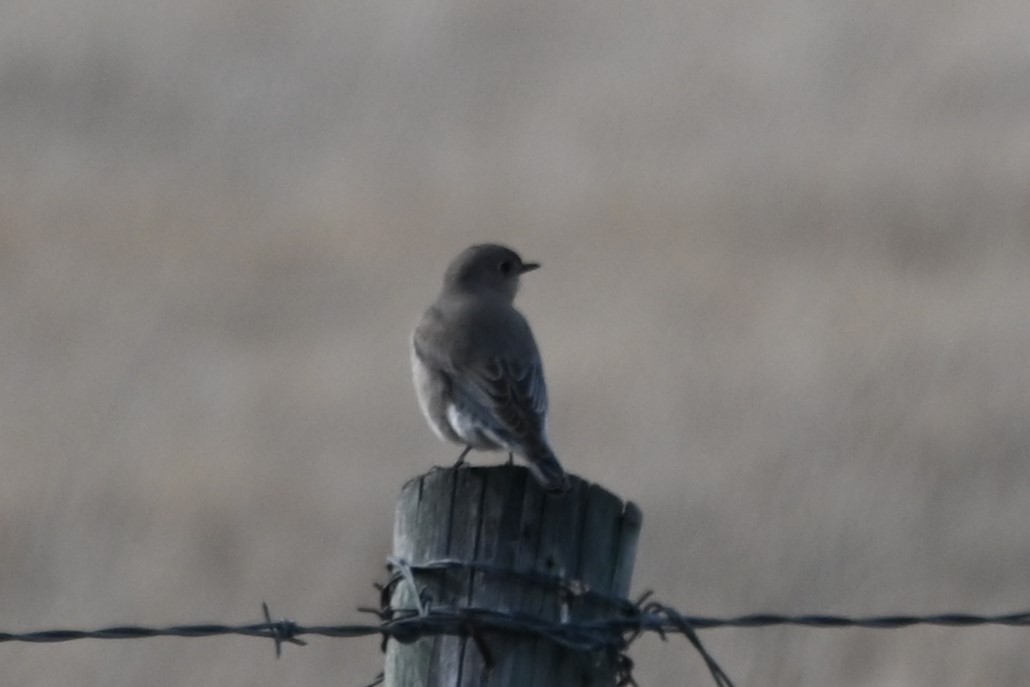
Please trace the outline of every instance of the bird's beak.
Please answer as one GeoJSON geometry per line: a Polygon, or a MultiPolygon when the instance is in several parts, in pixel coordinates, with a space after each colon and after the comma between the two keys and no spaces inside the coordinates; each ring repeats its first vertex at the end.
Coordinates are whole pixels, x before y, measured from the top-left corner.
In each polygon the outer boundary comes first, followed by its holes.
{"type": "Polygon", "coordinates": [[[521,264],[520,275],[537,269],[541,267],[541,263],[526,262],[521,264]]]}

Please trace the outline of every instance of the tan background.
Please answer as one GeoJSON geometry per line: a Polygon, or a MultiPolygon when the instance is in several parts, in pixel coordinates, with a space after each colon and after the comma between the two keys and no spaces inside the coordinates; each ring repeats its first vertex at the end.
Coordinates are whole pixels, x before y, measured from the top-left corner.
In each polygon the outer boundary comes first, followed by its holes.
{"type": "MultiPolygon", "coordinates": [[[[0,630],[259,619],[260,601],[303,623],[359,620],[388,549],[394,498],[403,480],[455,456],[424,427],[409,386],[407,334],[452,255],[471,242],[500,239],[546,267],[528,279],[519,302],[538,332],[552,391],[553,441],[568,468],[639,502],[646,515],[635,586],[693,613],[1015,611],[1030,604],[1030,4],[1016,2],[564,2],[21,1],[3,3],[0,21],[0,630]]],[[[1026,685],[1030,680],[1026,631],[1012,629],[867,631],[778,629],[705,632],[710,648],[740,685],[1026,685]]],[[[361,685],[381,668],[377,640],[317,640],[274,661],[271,644],[247,638],[0,646],[4,685],[361,685]]],[[[648,638],[634,649],[641,685],[708,685],[705,669],[683,642],[648,638]]]]}

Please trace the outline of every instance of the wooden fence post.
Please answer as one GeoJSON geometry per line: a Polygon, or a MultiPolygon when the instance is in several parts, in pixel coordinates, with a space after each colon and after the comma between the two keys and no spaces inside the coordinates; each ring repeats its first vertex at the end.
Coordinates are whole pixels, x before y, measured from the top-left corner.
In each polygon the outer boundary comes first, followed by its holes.
{"type": "MultiPolygon", "coordinates": [[[[600,487],[571,476],[572,488],[565,496],[545,496],[526,469],[518,466],[436,469],[405,484],[397,504],[392,556],[411,563],[416,586],[430,608],[474,608],[528,615],[550,621],[579,621],[606,617],[618,611],[588,595],[572,594],[513,575],[500,574],[493,568],[566,578],[572,588],[623,598],[628,595],[642,518],[638,508],[600,487]],[[481,565],[420,571],[420,563],[451,559],[481,565]]],[[[423,636],[412,642],[388,641],[384,675],[385,687],[609,687],[615,684],[617,667],[608,651],[574,651],[543,638],[488,631],[475,636],[423,636]]],[[[397,583],[391,589],[390,605],[394,608],[417,608],[413,585],[397,583]]]]}

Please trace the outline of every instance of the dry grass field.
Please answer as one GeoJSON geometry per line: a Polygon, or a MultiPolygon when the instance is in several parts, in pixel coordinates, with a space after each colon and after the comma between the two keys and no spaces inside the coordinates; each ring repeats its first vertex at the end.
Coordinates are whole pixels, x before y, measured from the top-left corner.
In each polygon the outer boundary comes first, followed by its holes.
{"type": "MultiPolygon", "coordinates": [[[[0,10],[0,630],[260,619],[260,603],[305,624],[355,621],[354,606],[371,603],[390,540],[393,502],[404,480],[456,455],[425,427],[409,384],[408,334],[453,254],[474,241],[501,240],[545,267],[527,278],[518,302],[536,329],[551,385],[553,443],[568,469],[638,502],[646,516],[635,585],[690,613],[1017,611],[1030,606],[1030,4],[1011,2],[612,2],[415,2],[12,0],[0,10]]],[[[849,686],[1030,685],[1027,631],[1012,629],[807,630],[779,629],[710,631],[702,637],[739,686],[849,686]]],[[[0,646],[0,683],[19,686],[362,685],[382,667],[377,640],[315,640],[276,659],[269,641],[220,638],[0,646]]],[[[642,686],[710,684],[702,662],[684,644],[647,638],[634,648],[642,686]]]]}

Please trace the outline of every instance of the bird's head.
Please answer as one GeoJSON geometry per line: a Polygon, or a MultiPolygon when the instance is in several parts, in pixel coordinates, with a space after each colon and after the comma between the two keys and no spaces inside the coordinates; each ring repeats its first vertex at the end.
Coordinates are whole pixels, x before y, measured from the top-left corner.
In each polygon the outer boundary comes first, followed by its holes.
{"type": "Polygon", "coordinates": [[[474,293],[498,293],[513,301],[519,287],[520,275],[541,267],[538,263],[524,262],[518,254],[509,248],[496,244],[480,244],[469,247],[453,260],[448,268],[444,279],[445,289],[474,293]]]}

